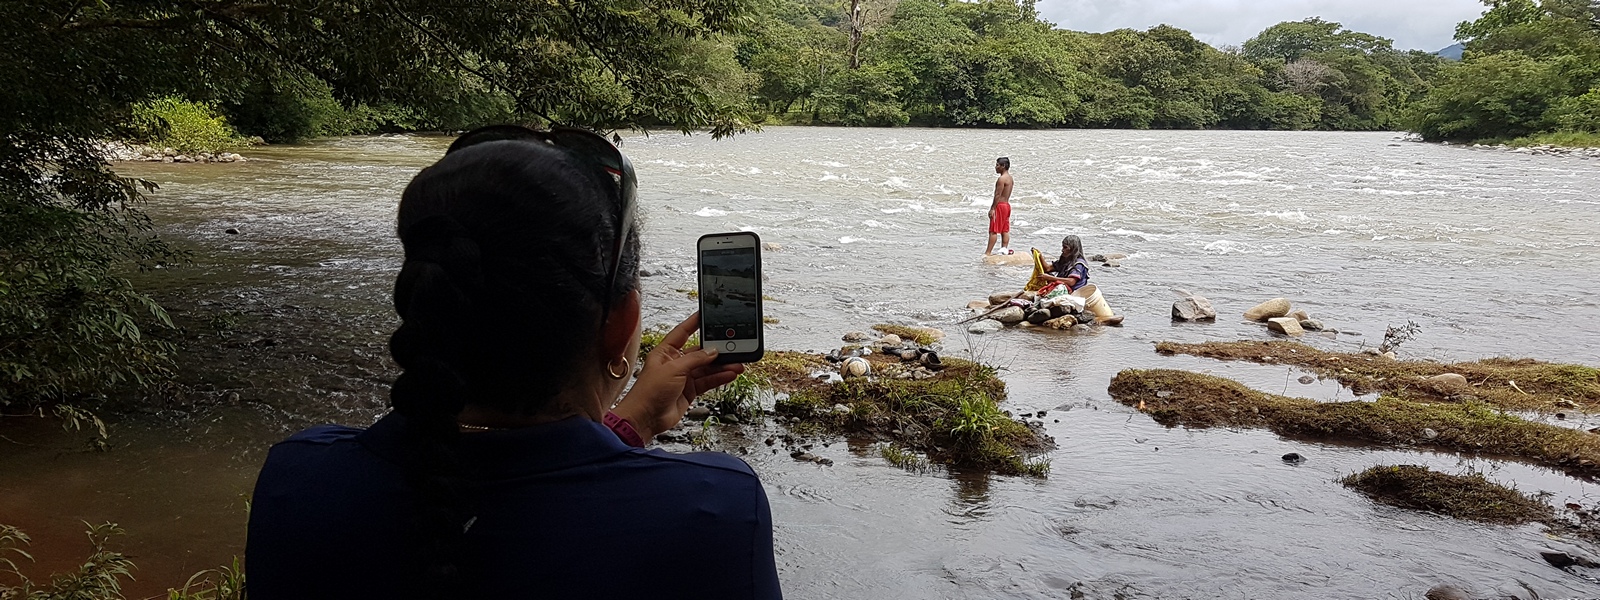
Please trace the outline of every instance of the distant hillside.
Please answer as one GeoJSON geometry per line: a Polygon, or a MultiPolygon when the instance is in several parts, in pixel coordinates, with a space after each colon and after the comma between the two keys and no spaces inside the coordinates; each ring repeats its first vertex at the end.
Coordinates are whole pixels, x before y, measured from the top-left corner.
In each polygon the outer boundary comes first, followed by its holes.
{"type": "Polygon", "coordinates": [[[1458,43],[1438,51],[1435,54],[1448,60],[1452,60],[1457,61],[1462,60],[1464,49],[1464,44],[1458,43]]]}

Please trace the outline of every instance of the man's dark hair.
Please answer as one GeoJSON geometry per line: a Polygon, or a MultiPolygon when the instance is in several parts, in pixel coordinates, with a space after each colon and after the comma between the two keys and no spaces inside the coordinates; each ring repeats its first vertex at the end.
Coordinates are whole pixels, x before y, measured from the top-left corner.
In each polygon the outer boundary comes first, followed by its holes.
{"type": "Polygon", "coordinates": [[[1008,157],[1001,157],[997,159],[997,164],[1007,170],[1009,170],[1011,165],[1008,157]]]}

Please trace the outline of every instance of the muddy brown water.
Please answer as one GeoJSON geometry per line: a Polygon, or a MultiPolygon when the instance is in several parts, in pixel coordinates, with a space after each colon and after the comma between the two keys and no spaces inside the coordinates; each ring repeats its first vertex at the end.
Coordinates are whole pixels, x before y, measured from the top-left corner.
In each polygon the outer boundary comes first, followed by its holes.
{"type": "MultiPolygon", "coordinates": [[[[1550,491],[1554,502],[1600,500],[1594,485],[1525,464],[1436,453],[1296,442],[1261,431],[1166,429],[1106,396],[1108,379],[1124,367],[1171,367],[1214,372],[1267,391],[1331,400],[1353,398],[1331,381],[1302,386],[1294,369],[1158,356],[1152,342],[1269,339],[1265,330],[1237,318],[1252,303],[1281,295],[1347,335],[1308,335],[1311,344],[1344,351],[1377,344],[1387,326],[1416,320],[1424,332],[1400,350],[1409,357],[1459,361],[1503,354],[1600,365],[1600,310],[1591,279],[1600,269],[1600,162],[1403,142],[1393,134],[1068,131],[1036,132],[773,128],[728,141],[664,134],[629,136],[624,146],[639,169],[645,237],[647,321],[672,322],[692,311],[693,239],[707,232],[749,229],[782,248],[765,254],[772,348],[825,351],[845,332],[885,321],[930,324],[951,332],[944,346],[1006,367],[1012,411],[1050,411],[1043,421],[1058,443],[1048,480],[943,471],[911,473],[886,464],[872,447],[840,439],[813,449],[834,466],[799,463],[760,444],[774,424],[721,430],[720,444],[753,464],[772,498],[780,573],[786,593],[794,598],[1164,598],[1414,598],[1436,583],[1541,597],[1600,596],[1600,584],[1545,565],[1540,548],[1600,552],[1584,544],[1546,537],[1541,527],[1485,526],[1374,505],[1334,480],[1375,464],[1416,463],[1451,472],[1477,470],[1527,492],[1550,491]],[[1005,154],[1015,167],[1014,247],[1053,250],[1064,233],[1081,235],[1089,253],[1128,253],[1120,268],[1095,267],[1092,276],[1128,325],[1080,333],[1021,331],[969,337],[956,325],[968,300],[1020,285],[1026,269],[980,262],[993,158],[1005,154]],[[1223,315],[1216,324],[1174,325],[1167,319],[1174,286],[1207,295],[1223,315]],[[1296,466],[1278,459],[1288,451],[1309,457],[1296,466]]],[[[399,256],[391,223],[400,188],[448,144],[438,136],[339,138],[251,152],[252,162],[226,165],[123,164],[121,170],[162,183],[148,207],[165,234],[195,251],[195,265],[142,277],[187,328],[181,388],[116,417],[110,453],[82,451],[84,436],[39,419],[6,419],[0,442],[0,519],[35,535],[36,571],[71,566],[84,550],[80,521],[118,521],[130,534],[120,542],[140,564],[132,596],[157,596],[195,571],[224,563],[242,549],[246,498],[267,445],[296,429],[320,422],[369,423],[381,413],[391,368],[382,344],[394,322],[387,297],[399,256]]]]}

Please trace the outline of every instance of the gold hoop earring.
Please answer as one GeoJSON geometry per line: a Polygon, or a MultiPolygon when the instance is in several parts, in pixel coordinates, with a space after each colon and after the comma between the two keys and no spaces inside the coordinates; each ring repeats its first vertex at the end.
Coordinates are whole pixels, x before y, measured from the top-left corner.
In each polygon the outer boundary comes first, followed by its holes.
{"type": "Polygon", "coordinates": [[[616,362],[608,363],[607,368],[608,375],[614,379],[622,379],[630,373],[630,363],[627,356],[620,357],[622,365],[620,369],[614,366],[616,362]]]}

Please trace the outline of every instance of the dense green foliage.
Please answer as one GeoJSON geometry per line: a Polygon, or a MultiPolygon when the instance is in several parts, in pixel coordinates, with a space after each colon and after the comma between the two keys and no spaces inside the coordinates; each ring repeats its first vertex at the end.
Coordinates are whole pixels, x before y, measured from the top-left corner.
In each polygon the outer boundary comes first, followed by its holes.
{"type": "Polygon", "coordinates": [[[423,128],[460,126],[490,120],[568,123],[608,128],[647,124],[730,133],[744,127],[739,82],[725,77],[736,66],[727,37],[748,24],[746,0],[602,0],[543,2],[495,0],[443,4],[418,0],[137,0],[117,1],[11,0],[0,5],[0,137],[0,406],[67,400],[164,375],[173,351],[149,330],[171,327],[163,311],[121,276],[131,268],[155,268],[176,258],[156,237],[136,205],[148,184],[119,177],[107,165],[102,140],[194,134],[196,147],[216,142],[221,122],[206,107],[215,107],[246,135],[286,139],[372,127],[423,128]],[[706,60],[720,49],[726,60],[706,60]]]}
{"type": "Polygon", "coordinates": [[[136,140],[159,148],[171,148],[180,153],[216,153],[239,148],[247,143],[224,118],[211,107],[176,97],[165,97],[137,104],[133,108],[131,123],[136,129],[136,140]]]}
{"type": "Polygon", "coordinates": [[[753,112],[781,121],[865,125],[925,124],[938,126],[1196,128],[1383,129],[1392,127],[1401,108],[1426,90],[1425,80],[1443,60],[1425,53],[1395,51],[1388,39],[1344,30],[1339,24],[1316,19],[1273,26],[1238,50],[1219,50],[1199,41],[1183,30],[1168,26],[1094,34],[1057,29],[1039,17],[1032,0],[911,0],[864,2],[860,18],[850,19],[850,2],[835,0],[785,0],[769,4],[737,45],[739,63],[756,76],[753,112]],[[859,68],[850,68],[850,32],[861,31],[859,68]]]}
{"type": "Polygon", "coordinates": [[[1567,138],[1592,140],[1600,130],[1600,2],[1589,0],[1484,0],[1489,9],[1480,19],[1459,25],[1456,37],[1467,44],[1463,61],[1441,69],[1433,92],[1411,110],[1406,124],[1429,140],[1500,140],[1557,132],[1592,135],[1567,138]]]}

